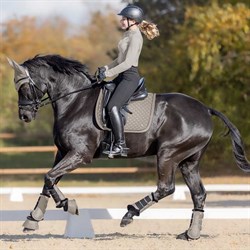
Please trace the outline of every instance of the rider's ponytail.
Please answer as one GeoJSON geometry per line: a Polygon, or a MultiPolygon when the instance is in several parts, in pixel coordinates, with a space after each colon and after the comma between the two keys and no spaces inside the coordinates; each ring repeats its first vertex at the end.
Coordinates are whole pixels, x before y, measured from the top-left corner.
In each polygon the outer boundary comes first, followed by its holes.
{"type": "Polygon", "coordinates": [[[148,39],[151,40],[156,37],[160,35],[159,31],[156,24],[147,22],[148,21],[143,20],[139,25],[139,27],[142,33],[145,34],[148,39]]]}

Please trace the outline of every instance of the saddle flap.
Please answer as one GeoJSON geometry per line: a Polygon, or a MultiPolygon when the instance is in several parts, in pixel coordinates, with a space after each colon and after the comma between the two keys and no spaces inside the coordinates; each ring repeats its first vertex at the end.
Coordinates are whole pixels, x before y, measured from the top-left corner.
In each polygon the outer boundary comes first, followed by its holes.
{"type": "MultiPolygon", "coordinates": [[[[126,124],[127,120],[127,114],[133,114],[133,112],[131,112],[128,106],[131,101],[139,101],[145,99],[148,95],[148,93],[145,87],[145,82],[144,78],[141,78],[139,82],[138,86],[133,94],[128,101],[128,102],[124,104],[120,111],[124,121],[124,125],[126,124]]],[[[102,87],[103,94],[102,103],[103,110],[102,111],[102,122],[108,126],[107,121],[108,121],[107,116],[106,107],[116,87],[116,84],[112,82],[106,82],[102,87]]]]}
{"type": "MultiPolygon", "coordinates": [[[[132,115],[128,115],[127,117],[127,121],[124,128],[126,134],[127,133],[141,133],[146,132],[149,128],[152,122],[155,104],[155,94],[153,93],[148,93],[148,97],[143,100],[132,102],[128,105],[129,111],[130,109],[133,114],[132,115]]],[[[107,130],[110,131],[110,130],[103,121],[103,90],[101,90],[96,104],[95,113],[95,120],[98,127],[103,130],[107,130]]]]}
{"type": "Polygon", "coordinates": [[[114,90],[116,86],[117,85],[111,82],[109,82],[103,85],[103,96],[104,94],[103,101],[103,107],[105,108],[107,105],[112,93],[114,90]]]}

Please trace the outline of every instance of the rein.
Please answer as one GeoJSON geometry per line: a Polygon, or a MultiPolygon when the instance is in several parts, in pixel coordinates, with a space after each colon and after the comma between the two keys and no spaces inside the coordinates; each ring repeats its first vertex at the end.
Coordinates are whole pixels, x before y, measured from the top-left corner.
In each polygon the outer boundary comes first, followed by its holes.
{"type": "Polygon", "coordinates": [[[73,91],[54,98],[52,99],[49,97],[47,97],[41,100],[38,99],[38,95],[37,94],[36,89],[40,91],[41,93],[46,94],[39,88],[38,88],[33,80],[30,76],[28,70],[26,70],[27,76],[27,77],[20,79],[16,82],[26,79],[26,78],[29,79],[29,86],[33,95],[34,99],[29,101],[27,101],[19,102],[19,107],[28,106],[26,105],[31,105],[33,110],[36,111],[41,107],[48,105],[48,104],[53,103],[63,98],[76,93],[93,88],[99,84],[100,82],[97,80],[91,83],[91,85],[73,91]]]}
{"type": "Polygon", "coordinates": [[[98,81],[94,81],[96,82],[93,82],[90,86],[82,88],[79,89],[65,94],[61,96],[51,99],[49,98],[51,97],[47,97],[43,99],[42,99],[39,105],[39,107],[42,107],[47,105],[51,103],[53,103],[59,100],[72,94],[79,93],[79,92],[93,88],[96,86],[97,86],[98,81]]]}

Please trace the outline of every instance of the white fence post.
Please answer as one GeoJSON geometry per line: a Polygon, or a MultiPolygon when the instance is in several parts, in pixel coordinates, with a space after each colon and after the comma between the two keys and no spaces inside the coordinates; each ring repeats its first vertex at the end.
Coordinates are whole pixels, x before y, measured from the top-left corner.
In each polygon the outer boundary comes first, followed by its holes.
{"type": "Polygon", "coordinates": [[[10,201],[17,202],[22,202],[23,200],[23,195],[21,189],[17,188],[12,188],[11,190],[10,197],[10,201]]]}

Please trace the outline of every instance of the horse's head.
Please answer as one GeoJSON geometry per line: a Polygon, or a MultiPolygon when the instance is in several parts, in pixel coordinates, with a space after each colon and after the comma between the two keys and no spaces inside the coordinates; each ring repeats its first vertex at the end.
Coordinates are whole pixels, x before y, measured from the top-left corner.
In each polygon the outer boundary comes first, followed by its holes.
{"type": "Polygon", "coordinates": [[[36,84],[31,77],[27,68],[15,62],[15,61],[8,58],[8,61],[11,66],[14,70],[14,75],[15,75],[14,79],[15,87],[18,93],[19,118],[23,121],[27,122],[31,122],[35,118],[42,98],[46,92],[46,85],[41,86],[37,86],[36,84]]]}

